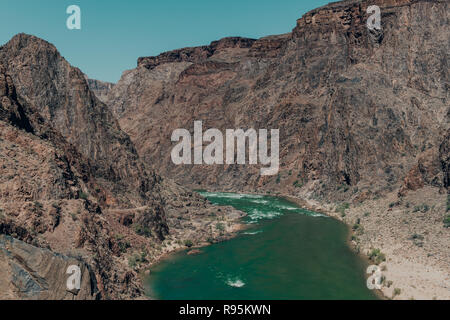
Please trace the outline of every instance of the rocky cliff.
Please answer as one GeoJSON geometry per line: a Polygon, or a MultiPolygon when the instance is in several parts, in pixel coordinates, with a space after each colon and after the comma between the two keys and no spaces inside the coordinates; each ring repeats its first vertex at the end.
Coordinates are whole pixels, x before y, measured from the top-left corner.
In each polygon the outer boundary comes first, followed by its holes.
{"type": "Polygon", "coordinates": [[[4,235],[0,235],[0,286],[2,290],[0,294],[0,299],[16,299],[49,300],[61,299],[70,300],[92,300],[97,298],[98,292],[95,276],[90,270],[88,265],[81,261],[61,255],[56,254],[49,250],[45,249],[41,249],[4,235]],[[66,271],[73,265],[78,266],[81,271],[80,280],[81,278],[80,290],[71,292],[66,288],[67,276],[66,271]]]}
{"type": "Polygon", "coordinates": [[[20,34],[0,49],[0,232],[2,236],[0,247],[2,258],[2,299],[126,299],[143,297],[144,290],[136,272],[143,270],[165,253],[181,248],[186,240],[195,245],[227,237],[234,229],[240,214],[229,208],[222,210],[220,214],[202,198],[168,180],[163,180],[152,168],[141,161],[130,138],[121,129],[109,110],[92,93],[83,74],[64,60],[52,45],[36,37],[20,34]],[[77,295],[69,294],[65,288],[69,263],[76,262],[82,268],[83,288],[77,295]],[[216,230],[214,220],[229,221],[226,230],[216,230]]]}
{"type": "Polygon", "coordinates": [[[86,77],[90,90],[93,92],[100,101],[105,102],[109,93],[109,91],[111,91],[114,86],[114,84],[112,83],[100,81],[98,80],[90,79],[86,77]]]}
{"type": "Polygon", "coordinates": [[[412,168],[425,157],[431,157],[432,176],[422,179],[428,184],[444,188],[444,173],[439,164],[439,148],[446,140],[445,133],[449,127],[448,108],[448,1],[393,1],[345,1],[331,4],[308,13],[298,21],[293,33],[259,39],[226,38],[207,46],[177,50],[154,57],[140,58],[136,69],[125,72],[121,80],[109,94],[108,105],[117,117],[123,130],[129,134],[146,162],[155,163],[162,173],[182,183],[207,188],[250,190],[283,190],[295,195],[302,186],[318,197],[334,197],[338,187],[358,188],[354,195],[365,191],[375,195],[402,182],[412,168]],[[204,128],[233,129],[241,128],[280,129],[281,173],[270,178],[259,176],[257,168],[246,166],[174,166],[170,160],[171,134],[177,128],[193,129],[194,120],[203,120],[204,128]],[[368,5],[377,4],[381,7],[383,31],[373,32],[366,27],[368,5]]]}

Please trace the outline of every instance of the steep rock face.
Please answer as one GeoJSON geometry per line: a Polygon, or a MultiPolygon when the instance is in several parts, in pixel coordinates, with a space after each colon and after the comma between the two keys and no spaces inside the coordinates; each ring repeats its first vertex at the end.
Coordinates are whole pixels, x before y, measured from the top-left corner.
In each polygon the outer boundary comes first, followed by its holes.
{"type": "Polygon", "coordinates": [[[14,82],[19,96],[37,108],[41,116],[50,124],[71,144],[75,145],[78,151],[91,162],[93,173],[104,185],[110,192],[105,200],[108,205],[116,206],[120,204],[131,206],[142,206],[147,201],[154,201],[156,192],[152,192],[159,178],[153,171],[149,170],[141,163],[132,143],[127,135],[121,131],[117,122],[105,105],[98,100],[90,90],[84,75],[62,58],[54,46],[36,37],[23,34],[19,34],[6,44],[0,48],[0,60],[4,65],[14,82]]]}
{"type": "Polygon", "coordinates": [[[0,294],[0,299],[5,300],[15,299],[36,300],[92,300],[97,298],[98,294],[96,280],[94,274],[90,272],[88,265],[81,261],[61,255],[55,254],[49,250],[37,248],[20,241],[4,235],[0,235],[0,286],[2,290],[0,294]],[[81,269],[80,290],[75,293],[69,292],[66,284],[68,275],[66,273],[70,266],[77,266],[81,269]]]}
{"type": "Polygon", "coordinates": [[[129,276],[126,285],[122,284],[121,274],[128,272],[114,252],[115,240],[110,236],[112,232],[95,197],[82,196],[96,191],[100,200],[105,192],[93,176],[89,160],[85,158],[43,119],[36,109],[24,102],[20,102],[12,78],[6,72],[5,67],[0,66],[0,234],[14,237],[11,239],[2,237],[2,254],[4,266],[1,287],[7,299],[83,299],[131,297],[142,295],[143,291],[136,279],[136,275],[129,276]],[[84,289],[75,297],[64,291],[65,284],[64,275],[70,262],[79,261],[83,267],[84,289]]]}
{"type": "MultiPolygon", "coordinates": [[[[354,196],[364,191],[375,195],[400,186],[407,174],[430,149],[434,159],[443,140],[442,133],[449,128],[448,109],[448,1],[381,1],[345,1],[331,4],[308,13],[300,19],[291,34],[254,40],[243,39],[216,50],[214,45],[179,50],[148,58],[140,58],[136,69],[127,71],[109,95],[108,104],[118,117],[122,129],[129,134],[145,161],[156,164],[162,173],[186,185],[225,190],[259,190],[284,191],[294,195],[302,193],[338,200],[349,196],[336,191],[343,185],[356,190],[354,196]],[[170,158],[172,132],[179,127],[193,131],[193,122],[202,119],[205,129],[280,129],[280,175],[272,177],[260,177],[258,167],[244,166],[174,166],[170,158]],[[377,32],[368,31],[366,8],[374,4],[381,6],[383,31],[377,32]]],[[[431,162],[436,179],[425,180],[435,186],[444,187],[443,174],[437,160],[431,162]]],[[[219,42],[230,43],[226,38],[219,42]]]]}
{"type": "MultiPolygon", "coordinates": [[[[127,135],[120,130],[111,115],[89,90],[85,81],[79,84],[85,92],[72,102],[71,89],[81,89],[73,84],[54,89],[53,85],[59,71],[53,65],[39,66],[59,56],[47,42],[30,36],[20,35],[11,40],[16,42],[20,37],[28,45],[32,45],[38,58],[30,64],[21,65],[22,71],[15,73],[16,77],[0,64],[0,234],[12,237],[2,248],[2,279],[0,287],[5,293],[5,298],[44,299],[65,299],[70,298],[63,289],[63,275],[67,268],[67,259],[79,261],[88,268],[95,279],[90,297],[86,290],[73,299],[120,299],[143,298],[144,290],[137,274],[165,253],[181,248],[186,238],[198,245],[210,239],[226,238],[234,229],[241,214],[227,208],[216,214],[216,209],[202,198],[168,180],[163,180],[140,161],[127,135]],[[68,131],[64,131],[61,124],[47,113],[40,103],[51,100],[54,95],[68,100],[55,99],[53,107],[58,111],[63,121],[73,127],[68,131]],[[22,93],[29,94],[27,98],[22,97],[15,83],[21,81],[22,72],[33,78],[22,81],[22,93]],[[214,227],[219,220],[227,222],[227,230],[218,230],[214,227]],[[77,125],[89,131],[79,135],[74,133],[77,125]],[[99,168],[97,160],[109,165],[111,169],[99,168]],[[29,251],[30,255],[17,255],[21,247],[29,251]],[[139,265],[129,263],[138,253],[139,265]],[[38,96],[32,94],[35,86],[41,86],[38,96]],[[41,266],[50,259],[48,268],[41,266]],[[74,109],[79,116],[72,117],[74,109]],[[8,243],[14,244],[18,248],[12,248],[8,243]]],[[[74,77],[83,81],[85,77],[75,70],[74,77]]],[[[17,64],[14,53],[8,63],[17,64]]],[[[33,53],[29,52],[24,58],[33,60],[33,53]]],[[[5,47],[1,47],[1,56],[5,57],[5,47]]],[[[23,51],[31,50],[25,44],[23,51]]],[[[64,68],[69,65],[62,61],[64,68]]]]}
{"type": "Polygon", "coordinates": [[[100,101],[105,102],[107,98],[109,91],[114,87],[114,83],[105,82],[97,80],[87,78],[88,85],[90,89],[96,96],[100,101]]]}

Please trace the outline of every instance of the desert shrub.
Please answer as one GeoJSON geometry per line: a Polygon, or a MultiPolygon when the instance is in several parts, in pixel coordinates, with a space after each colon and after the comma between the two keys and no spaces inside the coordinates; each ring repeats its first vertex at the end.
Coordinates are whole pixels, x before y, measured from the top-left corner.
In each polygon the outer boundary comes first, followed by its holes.
{"type": "Polygon", "coordinates": [[[134,224],[134,229],[135,233],[141,236],[148,237],[146,238],[152,237],[152,233],[151,229],[145,226],[143,226],[140,224],[134,224]]]}
{"type": "Polygon", "coordinates": [[[124,235],[120,234],[116,234],[118,235],[115,235],[115,237],[117,241],[120,241],[124,239],[124,235]]]}
{"type": "Polygon", "coordinates": [[[395,296],[399,296],[401,293],[401,289],[397,288],[395,288],[393,294],[394,298],[395,296]]]}
{"type": "Polygon", "coordinates": [[[39,209],[43,209],[43,204],[38,201],[35,201],[34,203],[35,207],[39,209]]]}
{"type": "Polygon", "coordinates": [[[421,204],[423,205],[415,206],[413,211],[414,213],[419,212],[425,213],[429,211],[430,209],[430,207],[426,204],[421,204]]]}
{"type": "Polygon", "coordinates": [[[364,234],[364,229],[362,225],[361,226],[360,221],[358,218],[358,221],[353,225],[352,229],[356,234],[361,236],[362,235],[364,234]]]}
{"type": "Polygon", "coordinates": [[[344,203],[340,205],[336,208],[336,210],[335,211],[341,214],[342,217],[345,217],[346,213],[346,210],[350,208],[350,204],[348,203],[344,203]]]}
{"type": "Polygon", "coordinates": [[[373,261],[377,265],[387,260],[385,256],[381,251],[380,249],[373,249],[369,254],[369,259],[373,261]]]}
{"type": "Polygon", "coordinates": [[[276,183],[279,184],[281,182],[281,178],[279,174],[276,179],[276,183]]]}
{"type": "Polygon", "coordinates": [[[86,200],[87,200],[89,196],[88,195],[88,194],[81,191],[81,189],[78,193],[78,195],[79,199],[86,200]]]}
{"type": "Polygon", "coordinates": [[[416,233],[412,235],[410,239],[413,240],[423,240],[424,238],[422,235],[418,234],[416,234],[416,233]]]}
{"type": "Polygon", "coordinates": [[[225,228],[224,224],[220,223],[217,223],[216,225],[216,229],[222,232],[226,229],[225,228]]]}
{"type": "Polygon", "coordinates": [[[450,215],[447,215],[444,219],[444,227],[446,228],[450,228],[450,215]]]}
{"type": "Polygon", "coordinates": [[[135,256],[134,255],[128,258],[128,263],[129,267],[134,269],[137,265],[137,261],[135,256]]]}
{"type": "Polygon", "coordinates": [[[128,259],[128,263],[129,267],[134,269],[135,268],[141,263],[147,262],[146,258],[147,254],[146,252],[142,252],[140,253],[136,253],[129,257],[128,259]]]}
{"type": "Polygon", "coordinates": [[[296,180],[293,184],[294,187],[298,188],[302,188],[303,187],[303,183],[301,183],[301,182],[297,180],[297,182],[296,180]]]}
{"type": "Polygon", "coordinates": [[[190,240],[185,240],[184,243],[185,246],[189,248],[193,247],[193,242],[190,240]]]}
{"type": "Polygon", "coordinates": [[[120,234],[119,234],[115,236],[115,237],[117,241],[119,249],[121,253],[125,253],[127,250],[127,249],[131,247],[131,245],[128,241],[124,241],[124,236],[120,234]]]}

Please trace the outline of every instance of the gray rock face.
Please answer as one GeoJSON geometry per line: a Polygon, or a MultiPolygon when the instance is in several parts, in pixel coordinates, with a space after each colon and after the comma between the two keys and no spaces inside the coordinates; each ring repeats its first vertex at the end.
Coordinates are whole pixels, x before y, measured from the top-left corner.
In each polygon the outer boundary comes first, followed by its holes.
{"type": "Polygon", "coordinates": [[[114,87],[114,83],[105,82],[97,80],[87,78],[87,81],[90,89],[96,96],[100,101],[105,102],[106,102],[109,91],[114,87]]]}
{"type": "Polygon", "coordinates": [[[49,300],[95,300],[98,296],[98,292],[95,277],[90,271],[90,267],[84,262],[78,260],[54,253],[48,250],[35,247],[7,236],[0,235],[0,286],[2,289],[0,292],[0,299],[49,300]],[[67,284],[67,280],[70,275],[66,273],[68,268],[73,265],[78,266],[81,271],[81,283],[80,290],[75,294],[68,291],[67,284]]]}

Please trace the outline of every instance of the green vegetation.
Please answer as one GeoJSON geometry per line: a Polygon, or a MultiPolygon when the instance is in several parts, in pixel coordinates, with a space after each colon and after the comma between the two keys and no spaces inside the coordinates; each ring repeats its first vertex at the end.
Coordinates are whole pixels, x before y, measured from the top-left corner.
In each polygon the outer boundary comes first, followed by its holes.
{"type": "Polygon", "coordinates": [[[225,229],[225,227],[223,223],[217,223],[216,225],[216,229],[220,231],[221,232],[223,232],[225,229]]]}
{"type": "Polygon", "coordinates": [[[301,183],[301,182],[297,180],[297,182],[296,180],[293,184],[294,187],[298,188],[302,188],[303,187],[303,183],[301,183]]]}
{"type": "Polygon", "coordinates": [[[346,215],[346,210],[347,210],[350,208],[350,204],[348,203],[344,203],[340,205],[336,208],[335,212],[336,210],[336,212],[341,214],[341,217],[345,217],[346,215]]]}
{"type": "Polygon", "coordinates": [[[364,234],[364,229],[362,225],[360,224],[361,220],[359,219],[357,219],[357,222],[353,225],[352,229],[355,233],[355,234],[360,236],[364,234]]]}
{"type": "Polygon", "coordinates": [[[121,234],[117,234],[115,237],[117,241],[122,241],[124,238],[125,237],[121,234]]]}
{"type": "Polygon", "coordinates": [[[88,194],[85,193],[80,190],[79,189],[78,194],[79,199],[86,200],[88,200],[88,196],[89,198],[88,194]]]}
{"type": "Polygon", "coordinates": [[[127,249],[131,247],[130,243],[128,241],[124,241],[124,236],[120,234],[119,234],[115,236],[115,237],[117,241],[118,246],[121,253],[125,253],[127,250],[127,249]]]}
{"type": "Polygon", "coordinates": [[[382,253],[380,249],[373,249],[369,254],[369,259],[373,261],[374,263],[378,265],[381,263],[386,261],[386,259],[385,254],[382,253]]]}
{"type": "Polygon", "coordinates": [[[125,242],[119,242],[118,244],[120,252],[123,253],[127,252],[127,249],[131,247],[130,243],[127,241],[125,242]]]}
{"type": "Polygon", "coordinates": [[[425,213],[429,211],[430,209],[430,207],[426,204],[421,204],[423,205],[415,206],[413,211],[414,213],[419,212],[425,213]]]}
{"type": "Polygon", "coordinates": [[[351,188],[347,185],[345,184],[340,185],[337,189],[337,191],[343,190],[344,194],[345,193],[351,188]]]}
{"type": "Polygon", "coordinates": [[[35,201],[34,204],[37,209],[43,209],[43,204],[37,201],[35,201]]]}
{"type": "Polygon", "coordinates": [[[280,184],[281,180],[281,176],[278,174],[276,181],[277,184],[280,184]]]}
{"type": "Polygon", "coordinates": [[[412,240],[416,246],[421,247],[423,247],[423,243],[424,237],[422,235],[418,234],[414,233],[416,234],[413,234],[410,238],[410,240],[412,240]]]}
{"type": "Polygon", "coordinates": [[[135,269],[139,264],[147,262],[146,256],[147,258],[147,253],[145,252],[141,252],[140,254],[136,253],[129,257],[128,259],[128,263],[129,267],[135,269]]]}
{"type": "Polygon", "coordinates": [[[189,248],[193,247],[193,242],[190,240],[185,240],[184,243],[185,246],[189,248]]]}
{"type": "Polygon", "coordinates": [[[148,238],[152,237],[152,233],[151,229],[146,226],[142,226],[141,224],[134,224],[133,226],[135,233],[141,236],[147,237],[148,238]]]}
{"type": "Polygon", "coordinates": [[[449,212],[450,212],[450,195],[448,195],[447,200],[447,207],[446,211],[449,212]]]}
{"type": "Polygon", "coordinates": [[[444,227],[446,228],[450,228],[450,215],[447,215],[444,219],[444,227]]]}
{"type": "Polygon", "coordinates": [[[401,289],[397,288],[395,288],[393,293],[393,297],[399,296],[401,293],[401,289]]]}
{"type": "Polygon", "coordinates": [[[425,238],[421,235],[417,234],[413,234],[410,239],[413,240],[422,240],[425,238]]]}

